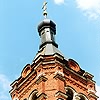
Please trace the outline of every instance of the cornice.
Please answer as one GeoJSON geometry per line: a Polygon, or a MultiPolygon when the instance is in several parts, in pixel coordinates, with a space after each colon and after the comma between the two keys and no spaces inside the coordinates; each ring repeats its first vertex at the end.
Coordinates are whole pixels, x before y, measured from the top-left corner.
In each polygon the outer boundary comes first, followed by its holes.
{"type": "Polygon", "coordinates": [[[96,99],[100,98],[99,97],[92,93],[91,93],[88,95],[91,99],[91,97],[96,99]]]}
{"type": "Polygon", "coordinates": [[[86,94],[88,90],[86,86],[83,86],[78,83],[78,82],[71,79],[67,77],[65,77],[66,85],[69,81],[69,83],[77,87],[78,89],[79,87],[81,91],[82,90],[86,92],[86,94]]]}
{"type": "MultiPolygon", "coordinates": [[[[73,74],[86,81],[87,83],[89,81],[95,84],[95,81],[93,80],[88,79],[83,76],[80,75],[76,72],[72,70],[65,66],[64,67],[65,69],[69,71],[69,72],[73,74]]],[[[65,74],[66,74],[66,73],[65,72],[65,74]]],[[[79,81],[80,81],[80,80],[79,79],[79,81]]]]}
{"type": "Polygon", "coordinates": [[[18,87],[19,89],[26,81],[27,83],[27,79],[29,82],[32,77],[32,79],[36,77],[35,71],[33,71],[25,78],[24,79],[20,84],[18,83],[19,84],[18,87]],[[34,76],[32,75],[35,74],[34,76]]]}

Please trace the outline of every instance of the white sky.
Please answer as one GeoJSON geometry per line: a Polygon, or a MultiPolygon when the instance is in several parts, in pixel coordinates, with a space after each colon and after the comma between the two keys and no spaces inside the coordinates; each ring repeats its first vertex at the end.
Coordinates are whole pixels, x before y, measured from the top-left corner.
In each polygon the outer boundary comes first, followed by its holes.
{"type": "MultiPolygon", "coordinates": [[[[100,17],[100,0],[74,0],[76,3],[78,9],[79,7],[80,11],[81,9],[84,14],[85,15],[92,19],[98,19],[96,18],[100,17]]],[[[55,4],[59,5],[63,4],[67,1],[69,0],[54,0],[55,4]]]]}

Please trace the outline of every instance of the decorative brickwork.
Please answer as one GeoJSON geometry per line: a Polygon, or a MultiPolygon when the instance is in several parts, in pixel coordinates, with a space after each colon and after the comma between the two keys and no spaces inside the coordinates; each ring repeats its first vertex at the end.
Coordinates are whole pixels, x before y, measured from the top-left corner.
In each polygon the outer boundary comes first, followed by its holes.
{"type": "Polygon", "coordinates": [[[70,100],[73,98],[77,100],[97,100],[97,96],[95,94],[96,90],[95,89],[95,82],[89,77],[92,76],[88,73],[84,71],[79,68],[80,70],[78,71],[71,69],[69,64],[69,60],[66,60],[60,56],[56,54],[55,54],[51,56],[46,56],[40,57],[41,60],[37,59],[39,60],[37,61],[31,65],[28,65],[23,69],[22,74],[19,79],[18,79],[11,84],[12,88],[11,92],[10,90],[11,97],[12,95],[12,100],[14,100],[14,98],[17,98],[19,100],[25,100],[23,99],[32,100],[62,100],[70,100]],[[28,74],[24,75],[24,77],[23,78],[23,74],[27,73],[26,70],[27,68],[28,74]],[[83,73],[83,75],[81,71],[85,72],[83,73]],[[85,99],[80,99],[80,98],[84,98],[85,99]],[[36,65],[40,64],[39,65],[39,66],[36,65]],[[69,96],[71,95],[72,97],[69,96]],[[81,76],[80,74],[81,72],[81,76]],[[29,71],[30,70],[32,71],[29,71]]]}
{"type": "Polygon", "coordinates": [[[27,64],[23,69],[20,77],[11,84],[12,89],[10,91],[10,95],[11,93],[12,100],[97,100],[98,97],[94,94],[96,93],[95,86],[95,81],[93,81],[93,75],[90,74],[81,69],[78,63],[72,59],[65,59],[62,53],[58,50],[58,46],[55,41],[54,36],[55,34],[56,36],[56,24],[52,21],[48,19],[45,19],[39,24],[38,29],[39,35],[41,39],[41,43],[40,48],[34,59],[32,64],[27,64]]]}

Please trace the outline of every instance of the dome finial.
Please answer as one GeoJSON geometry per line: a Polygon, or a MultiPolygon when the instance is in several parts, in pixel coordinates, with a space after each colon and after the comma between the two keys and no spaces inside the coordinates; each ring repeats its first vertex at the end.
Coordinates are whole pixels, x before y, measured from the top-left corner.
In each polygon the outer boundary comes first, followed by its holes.
{"type": "Polygon", "coordinates": [[[47,3],[46,0],[43,4],[42,10],[43,8],[43,14],[44,18],[47,18],[47,3]]]}

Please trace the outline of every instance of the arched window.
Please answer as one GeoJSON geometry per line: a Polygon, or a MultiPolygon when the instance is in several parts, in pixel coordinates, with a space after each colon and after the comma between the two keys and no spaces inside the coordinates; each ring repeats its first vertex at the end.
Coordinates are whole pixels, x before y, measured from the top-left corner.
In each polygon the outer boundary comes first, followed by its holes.
{"type": "Polygon", "coordinates": [[[66,91],[66,95],[69,97],[65,100],[73,100],[73,95],[74,95],[72,90],[71,89],[67,89],[66,91]]]}
{"type": "Polygon", "coordinates": [[[31,100],[36,100],[37,98],[36,94],[33,95],[31,100]]]}
{"type": "Polygon", "coordinates": [[[37,90],[35,90],[30,94],[29,99],[30,100],[37,100],[37,92],[38,94],[37,90]]]}

